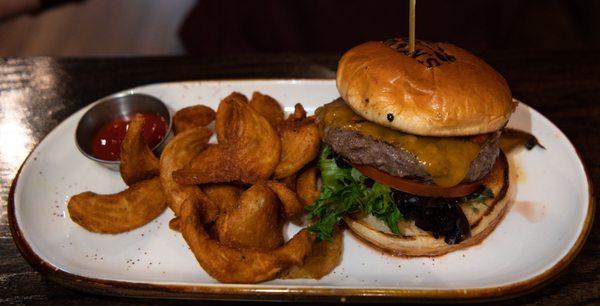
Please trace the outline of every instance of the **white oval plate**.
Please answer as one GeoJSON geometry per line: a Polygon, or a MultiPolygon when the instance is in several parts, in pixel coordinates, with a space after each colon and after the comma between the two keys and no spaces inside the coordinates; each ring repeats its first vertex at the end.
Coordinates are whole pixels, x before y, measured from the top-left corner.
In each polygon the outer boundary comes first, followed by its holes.
{"type": "MultiPolygon", "coordinates": [[[[590,228],[594,205],[585,169],[573,146],[560,130],[536,111],[520,103],[508,126],[530,132],[536,136],[547,149],[518,150],[510,155],[512,174],[512,207],[495,231],[479,245],[435,258],[397,258],[386,255],[357,241],[352,235],[345,233],[343,260],[334,272],[320,280],[275,280],[256,285],[220,284],[205,273],[198,264],[180,234],[169,229],[168,222],[173,216],[170,209],[144,227],[119,235],[104,235],[88,232],[70,220],[66,208],[69,196],[88,190],[100,193],[113,193],[126,188],[119,174],[100,166],[82,155],[75,146],[74,133],[77,122],[90,105],[74,114],[59,125],[35,148],[24,164],[12,187],[9,215],[15,241],[26,259],[40,271],[68,286],[107,294],[174,297],[279,299],[351,299],[403,297],[418,298],[482,298],[512,295],[531,289],[550,279],[566,266],[581,247],[590,228]]],[[[256,90],[277,98],[289,113],[299,101],[311,112],[317,107],[338,97],[334,80],[225,80],[167,83],[139,87],[123,92],[149,94],[163,100],[173,111],[194,104],[206,104],[216,109],[220,100],[234,90],[249,95],[256,90]]],[[[299,230],[290,225],[290,233],[299,230]]]]}

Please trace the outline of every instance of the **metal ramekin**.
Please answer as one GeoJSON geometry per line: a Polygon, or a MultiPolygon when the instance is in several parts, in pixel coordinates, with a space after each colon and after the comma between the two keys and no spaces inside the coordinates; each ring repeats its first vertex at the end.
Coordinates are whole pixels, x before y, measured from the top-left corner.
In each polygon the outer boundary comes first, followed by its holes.
{"type": "Polygon", "coordinates": [[[99,101],[83,115],[78,124],[75,133],[75,140],[77,147],[82,154],[88,158],[100,164],[113,170],[119,170],[120,160],[113,161],[100,159],[92,155],[91,146],[95,133],[107,123],[116,118],[131,115],[135,113],[155,113],[163,117],[166,121],[167,127],[165,137],[153,149],[154,153],[158,153],[162,150],[163,146],[171,131],[171,118],[170,113],[167,107],[163,102],[156,98],[145,94],[122,94],[105,98],[99,101]]]}

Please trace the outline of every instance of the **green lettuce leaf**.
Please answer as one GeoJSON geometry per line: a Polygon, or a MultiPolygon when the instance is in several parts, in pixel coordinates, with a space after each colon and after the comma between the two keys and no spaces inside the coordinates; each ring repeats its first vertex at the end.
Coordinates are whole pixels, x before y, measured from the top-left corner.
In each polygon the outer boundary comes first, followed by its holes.
{"type": "Polygon", "coordinates": [[[322,183],[320,198],[312,206],[308,206],[309,218],[316,221],[309,229],[316,234],[318,240],[331,240],[334,229],[344,216],[360,212],[373,215],[384,222],[394,234],[400,234],[397,224],[403,218],[396,204],[393,200],[392,191],[390,187],[375,182],[369,187],[365,182],[369,179],[357,170],[351,167],[339,167],[336,162],[336,154],[329,146],[324,145],[321,150],[318,163],[321,171],[322,183]]]}

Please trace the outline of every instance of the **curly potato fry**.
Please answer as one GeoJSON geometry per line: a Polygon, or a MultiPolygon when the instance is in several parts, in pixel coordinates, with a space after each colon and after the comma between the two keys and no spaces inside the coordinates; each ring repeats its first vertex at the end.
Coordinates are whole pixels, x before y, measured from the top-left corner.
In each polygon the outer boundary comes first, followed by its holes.
{"type": "Polygon", "coordinates": [[[219,105],[216,122],[219,144],[209,147],[181,169],[173,173],[173,177],[176,182],[187,185],[196,184],[231,182],[241,182],[247,184],[253,184],[261,180],[269,179],[279,162],[281,151],[281,142],[277,133],[267,120],[251,108],[239,95],[234,93],[223,100],[219,105]]]}
{"type": "Polygon", "coordinates": [[[283,228],[287,221],[299,221],[306,205],[317,197],[317,168],[305,166],[316,158],[320,144],[319,130],[313,117],[307,117],[302,104],[295,104],[294,113],[286,118],[282,107],[276,99],[255,91],[250,101],[242,94],[234,92],[221,101],[216,112],[207,106],[197,105],[180,109],[173,117],[174,137],[165,147],[158,159],[145,142],[142,132],[145,121],[143,115],[135,115],[129,126],[121,151],[121,177],[131,187],[119,193],[107,195],[85,192],[72,196],[68,203],[68,210],[72,221],[93,232],[115,234],[125,232],[143,226],[158,216],[169,206],[176,216],[169,221],[169,228],[180,232],[200,265],[210,276],[223,283],[256,283],[270,280],[282,275],[286,278],[320,278],[329,273],[339,264],[342,248],[342,235],[337,231],[331,242],[316,243],[315,236],[305,227],[286,242],[283,228]],[[207,127],[214,119],[218,144],[209,144],[212,133],[207,127]]]}
{"type": "Polygon", "coordinates": [[[198,127],[208,126],[211,122],[215,120],[216,115],[215,111],[211,108],[207,106],[203,105],[196,105],[187,107],[181,109],[176,112],[173,117],[173,124],[174,134],[176,135],[188,129],[198,127]]]}
{"type": "Polygon", "coordinates": [[[159,178],[157,177],[152,179],[142,181],[131,186],[127,189],[119,193],[107,195],[101,195],[91,192],[84,192],[71,197],[68,203],[68,209],[70,217],[73,221],[88,230],[94,232],[115,234],[129,231],[142,226],[151,221],[163,212],[166,207],[166,197],[162,190],[159,178]]]}
{"type": "Polygon", "coordinates": [[[319,171],[317,167],[311,167],[304,170],[298,177],[296,184],[296,192],[299,197],[303,200],[304,205],[311,205],[318,199],[320,195],[320,191],[317,184],[318,180],[318,171],[319,171]]]}
{"type": "Polygon", "coordinates": [[[305,123],[299,124],[294,123],[286,124],[281,131],[281,140],[282,146],[281,155],[281,159],[275,170],[274,175],[276,179],[282,179],[295,173],[307,164],[316,158],[320,147],[321,141],[318,127],[315,122],[310,121],[305,123]]]}
{"type": "MultiPolygon", "coordinates": [[[[198,186],[192,185],[181,185],[174,181],[171,174],[185,165],[208,146],[208,142],[213,133],[205,127],[196,127],[177,134],[166,146],[160,158],[160,181],[167,198],[168,205],[172,209],[176,216],[179,216],[181,203],[189,197],[193,197],[204,201],[211,202],[198,186]]],[[[208,211],[205,214],[208,219],[215,219],[219,209],[214,205],[206,205],[208,211]]]]}
{"type": "Polygon", "coordinates": [[[176,218],[172,218],[169,222],[169,228],[172,230],[180,232],[181,231],[180,224],[180,218],[178,217],[174,217],[176,218]]]}
{"type": "Polygon", "coordinates": [[[224,144],[232,140],[234,141],[238,139],[238,124],[240,124],[238,119],[239,113],[233,113],[230,105],[238,103],[248,104],[248,100],[246,96],[237,92],[232,92],[229,96],[225,97],[220,103],[216,113],[216,121],[215,126],[218,143],[224,144]],[[225,109],[220,107],[225,106],[225,109]]]}
{"type": "Polygon", "coordinates": [[[279,273],[293,264],[302,265],[304,258],[310,253],[314,239],[311,233],[305,229],[298,233],[281,247],[266,251],[250,249],[240,249],[228,247],[211,238],[206,231],[199,217],[198,205],[190,201],[186,201],[181,210],[181,232],[200,265],[211,276],[221,282],[232,283],[257,283],[275,278],[279,273]]]}
{"type": "Polygon", "coordinates": [[[296,173],[281,179],[278,181],[285,185],[288,189],[295,190],[296,190],[297,178],[297,177],[296,173]]]}
{"type": "Polygon", "coordinates": [[[276,130],[283,124],[284,120],[284,113],[282,108],[279,102],[270,96],[263,94],[259,92],[254,92],[251,99],[249,103],[250,106],[261,115],[267,119],[276,130]]]}
{"type": "Polygon", "coordinates": [[[294,191],[290,190],[283,184],[279,182],[275,181],[267,181],[266,184],[277,196],[281,202],[282,210],[284,217],[288,220],[293,220],[299,217],[304,211],[304,206],[301,201],[297,196],[294,191]]]}
{"type": "Polygon", "coordinates": [[[220,214],[225,214],[234,209],[238,206],[238,201],[243,191],[241,187],[220,183],[218,184],[206,184],[201,187],[204,192],[218,207],[220,214]]]}
{"type": "Polygon", "coordinates": [[[142,134],[145,121],[143,114],[136,114],[130,122],[124,139],[121,145],[120,162],[120,173],[123,180],[128,186],[144,180],[157,176],[159,173],[159,161],[147,144],[142,134]]]}
{"type": "Polygon", "coordinates": [[[290,121],[300,121],[306,118],[307,116],[307,114],[302,104],[298,103],[294,105],[294,112],[291,114],[290,115],[287,120],[290,121]]]}
{"type": "Polygon", "coordinates": [[[309,254],[302,265],[294,265],[292,266],[282,274],[282,278],[287,279],[310,278],[319,279],[328,274],[336,267],[338,266],[342,259],[343,243],[343,236],[341,231],[337,230],[334,234],[331,241],[327,241],[315,242],[310,253],[309,254]]]}
{"type": "Polygon", "coordinates": [[[224,214],[220,215],[216,222],[216,238],[223,244],[231,247],[238,248],[273,249],[283,245],[284,241],[283,230],[283,224],[279,216],[279,206],[276,198],[272,191],[261,184],[254,185],[240,195],[238,206],[224,214]]]}

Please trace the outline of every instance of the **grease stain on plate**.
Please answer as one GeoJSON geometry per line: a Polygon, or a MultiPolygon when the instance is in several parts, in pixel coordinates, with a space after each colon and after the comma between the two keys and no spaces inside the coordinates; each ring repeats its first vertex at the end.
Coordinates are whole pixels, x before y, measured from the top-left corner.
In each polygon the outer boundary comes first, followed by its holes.
{"type": "Polygon", "coordinates": [[[529,221],[535,223],[540,221],[544,218],[545,214],[545,205],[531,201],[513,201],[512,205],[512,209],[517,213],[522,216],[529,221]]]}

